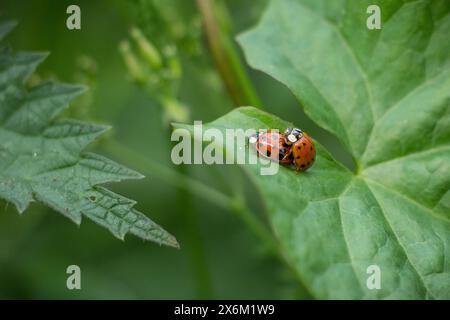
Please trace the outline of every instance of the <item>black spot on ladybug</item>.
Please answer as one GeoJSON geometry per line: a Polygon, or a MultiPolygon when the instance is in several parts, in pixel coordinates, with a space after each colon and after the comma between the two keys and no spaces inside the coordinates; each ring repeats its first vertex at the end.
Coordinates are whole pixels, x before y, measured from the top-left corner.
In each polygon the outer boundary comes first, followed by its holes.
{"type": "Polygon", "coordinates": [[[300,166],[303,168],[306,166],[303,164],[300,166]]]}
{"type": "Polygon", "coordinates": [[[267,150],[266,154],[269,158],[271,155],[271,151],[269,150],[267,150]]]}
{"type": "Polygon", "coordinates": [[[311,145],[310,149],[312,152],[313,149],[311,145]]]}
{"type": "Polygon", "coordinates": [[[306,144],[307,143],[303,142],[303,146],[306,146],[306,144]]]}
{"type": "Polygon", "coordinates": [[[300,150],[301,150],[301,146],[298,146],[297,149],[300,150]]]}
{"type": "Polygon", "coordinates": [[[300,159],[302,157],[298,156],[297,155],[296,159],[300,159]]]}

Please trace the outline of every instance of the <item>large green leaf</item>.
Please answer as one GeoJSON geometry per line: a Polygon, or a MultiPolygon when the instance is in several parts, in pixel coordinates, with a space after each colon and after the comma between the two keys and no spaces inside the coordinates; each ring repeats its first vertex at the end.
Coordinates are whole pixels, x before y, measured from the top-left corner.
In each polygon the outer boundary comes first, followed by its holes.
{"type": "MultiPolygon", "coordinates": [[[[261,176],[257,167],[247,167],[263,196],[274,231],[280,242],[284,254],[297,271],[313,295],[319,298],[406,298],[417,299],[450,298],[450,40],[450,1],[369,1],[273,0],[257,27],[238,37],[250,65],[269,74],[289,87],[302,104],[307,114],[317,123],[336,135],[357,161],[357,173],[351,172],[338,163],[319,145],[317,161],[313,168],[303,175],[283,167],[275,176],[261,176]],[[366,26],[368,4],[379,4],[382,14],[382,30],[368,30],[366,26]],[[368,290],[367,284],[367,267],[377,265],[381,270],[381,289],[368,290]]],[[[237,110],[210,124],[214,127],[265,128],[283,129],[289,124],[250,107],[237,110]]]]}
{"type": "MultiPolygon", "coordinates": [[[[104,183],[129,179],[143,178],[140,174],[101,156],[89,153],[83,153],[83,149],[105,131],[107,127],[70,120],[54,120],[72,99],[83,92],[84,88],[80,86],[50,82],[26,89],[24,82],[46,55],[41,53],[14,53],[7,48],[0,48],[0,197],[15,204],[19,212],[23,212],[33,200],[37,200],[60,212],[78,224],[81,224],[82,214],[108,229],[121,240],[129,232],[144,239],[171,246],[178,246],[175,238],[143,214],[132,208],[136,202],[114,193],[99,185],[104,183]]],[[[2,23],[0,27],[0,39],[13,27],[14,23],[2,23]]]]}

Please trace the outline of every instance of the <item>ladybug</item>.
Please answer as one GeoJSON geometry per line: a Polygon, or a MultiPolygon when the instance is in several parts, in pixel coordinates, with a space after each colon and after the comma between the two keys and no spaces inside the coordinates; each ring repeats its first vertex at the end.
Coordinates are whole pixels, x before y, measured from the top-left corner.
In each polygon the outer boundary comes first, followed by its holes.
{"type": "Polygon", "coordinates": [[[295,166],[298,171],[305,171],[312,166],[315,160],[316,154],[316,150],[313,142],[310,136],[301,130],[297,128],[287,128],[284,133],[285,141],[286,145],[290,146],[291,155],[288,157],[292,158],[292,162],[295,166]]]}
{"type": "Polygon", "coordinates": [[[305,171],[311,167],[315,161],[316,151],[313,141],[308,134],[297,128],[287,128],[283,134],[281,134],[273,130],[269,130],[263,133],[250,137],[249,142],[255,144],[258,154],[273,161],[288,165],[291,164],[295,167],[297,171],[305,171]]]}
{"type": "Polygon", "coordinates": [[[276,131],[269,130],[265,132],[249,138],[249,143],[255,144],[258,154],[273,161],[278,162],[284,164],[288,164],[292,162],[292,160],[290,157],[291,151],[291,147],[286,144],[286,139],[284,135],[276,131]]]}

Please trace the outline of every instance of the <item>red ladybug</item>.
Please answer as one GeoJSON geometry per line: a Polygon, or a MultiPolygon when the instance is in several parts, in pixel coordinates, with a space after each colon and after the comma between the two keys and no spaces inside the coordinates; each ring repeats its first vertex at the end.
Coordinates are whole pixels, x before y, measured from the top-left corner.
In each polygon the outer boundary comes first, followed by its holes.
{"type": "Polygon", "coordinates": [[[284,164],[288,164],[293,161],[289,157],[291,147],[286,144],[284,135],[276,131],[269,130],[263,133],[262,133],[250,138],[250,143],[255,144],[257,152],[262,156],[271,160],[277,162],[284,164]]]}
{"type": "Polygon", "coordinates": [[[286,144],[290,146],[291,155],[292,161],[298,171],[305,171],[312,166],[315,160],[316,154],[316,150],[313,142],[309,135],[297,128],[288,128],[284,133],[286,144]]]}
{"type": "Polygon", "coordinates": [[[305,171],[311,167],[315,161],[316,151],[313,141],[308,134],[297,128],[287,128],[283,134],[281,134],[276,131],[268,130],[268,131],[250,138],[250,143],[255,144],[258,154],[273,161],[288,165],[289,164],[294,165],[297,171],[305,171]]]}

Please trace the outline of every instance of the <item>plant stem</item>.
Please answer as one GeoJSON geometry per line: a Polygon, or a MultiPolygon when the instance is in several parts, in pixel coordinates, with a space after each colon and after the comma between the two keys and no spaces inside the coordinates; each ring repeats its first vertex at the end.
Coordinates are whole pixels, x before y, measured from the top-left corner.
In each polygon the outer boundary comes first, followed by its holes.
{"type": "Polygon", "coordinates": [[[197,0],[197,6],[202,17],[205,33],[211,53],[219,73],[229,94],[236,106],[240,106],[249,105],[257,107],[262,107],[259,99],[240,61],[239,55],[229,35],[223,30],[221,30],[217,17],[216,11],[211,0],[197,0]]]}

